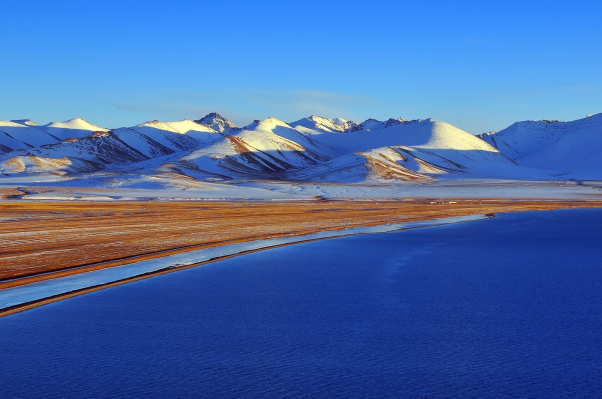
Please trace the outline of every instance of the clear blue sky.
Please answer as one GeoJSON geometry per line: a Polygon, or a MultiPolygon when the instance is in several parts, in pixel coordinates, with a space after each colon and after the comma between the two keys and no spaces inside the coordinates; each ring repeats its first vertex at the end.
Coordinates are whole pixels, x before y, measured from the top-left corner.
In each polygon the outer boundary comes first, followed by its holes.
{"type": "Polygon", "coordinates": [[[518,120],[535,119],[571,120],[602,111],[602,2],[598,1],[258,1],[32,1],[3,1],[0,8],[0,119],[31,118],[39,124],[79,117],[108,128],[131,125],[154,119],[168,120],[195,119],[215,110],[241,126],[270,115],[288,122],[313,114],[361,121],[367,118],[433,118],[446,121],[474,134],[503,128],[518,120]]]}

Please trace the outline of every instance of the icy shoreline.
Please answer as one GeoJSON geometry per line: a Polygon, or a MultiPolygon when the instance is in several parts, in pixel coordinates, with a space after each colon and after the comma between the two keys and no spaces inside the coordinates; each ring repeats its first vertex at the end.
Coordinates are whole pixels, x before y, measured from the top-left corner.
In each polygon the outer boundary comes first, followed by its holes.
{"type": "Polygon", "coordinates": [[[315,240],[361,234],[382,233],[414,228],[435,226],[487,219],[488,215],[471,215],[375,226],[361,227],[312,234],[301,236],[285,237],[245,242],[218,247],[197,250],[138,262],[126,265],[67,276],[16,287],[0,290],[0,311],[9,308],[63,295],[83,289],[88,289],[150,273],[184,267],[225,257],[279,246],[315,240]]]}

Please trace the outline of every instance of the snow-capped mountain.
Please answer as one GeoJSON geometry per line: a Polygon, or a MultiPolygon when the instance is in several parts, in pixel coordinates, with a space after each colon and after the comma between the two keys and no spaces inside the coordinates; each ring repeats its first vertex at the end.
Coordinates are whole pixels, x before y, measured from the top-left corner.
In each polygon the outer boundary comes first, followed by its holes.
{"type": "Polygon", "coordinates": [[[292,127],[306,134],[320,134],[320,132],[345,133],[355,130],[359,130],[360,126],[354,122],[339,118],[329,119],[313,115],[288,124],[292,127]]]}
{"type": "Polygon", "coordinates": [[[442,170],[422,162],[411,155],[407,150],[400,146],[393,147],[383,147],[363,152],[352,153],[346,154],[319,165],[291,172],[288,176],[291,180],[355,183],[371,183],[395,181],[429,182],[435,179],[421,172],[434,174],[446,172],[442,170]]]}
{"type": "Polygon", "coordinates": [[[81,139],[74,138],[65,140],[59,143],[11,152],[0,158],[0,173],[23,173],[46,172],[77,173],[94,171],[102,169],[109,165],[123,165],[142,161],[149,158],[134,148],[129,146],[114,135],[108,132],[98,132],[81,139]]]}
{"type": "Polygon", "coordinates": [[[202,125],[215,131],[227,134],[239,130],[239,129],[236,125],[220,115],[214,112],[215,113],[210,113],[204,117],[198,120],[194,121],[198,124],[202,125]]]}
{"type": "Polygon", "coordinates": [[[517,122],[507,128],[496,133],[486,133],[478,136],[521,165],[533,168],[544,168],[550,170],[553,175],[581,179],[602,179],[602,113],[569,122],[544,120],[517,122]]]}
{"type": "Polygon", "coordinates": [[[82,138],[99,131],[104,132],[108,131],[108,129],[102,128],[92,124],[85,120],[80,118],[75,118],[65,122],[53,122],[46,125],[38,126],[39,129],[44,131],[54,137],[60,140],[63,140],[71,138],[82,138]]]}
{"type": "Polygon", "coordinates": [[[200,119],[167,122],[155,120],[130,127],[111,129],[100,127],[79,118],[39,125],[28,119],[0,121],[0,173],[5,176],[50,173],[56,176],[79,176],[104,170],[114,173],[163,174],[178,175],[197,180],[257,179],[357,183],[427,182],[443,179],[484,178],[528,179],[602,179],[602,113],[572,122],[540,121],[518,122],[504,130],[475,136],[444,122],[427,119],[407,120],[402,118],[383,120],[371,119],[358,123],[339,118],[329,119],[313,115],[288,124],[275,118],[259,120],[240,128],[217,113],[211,113],[200,119]]]}
{"type": "Polygon", "coordinates": [[[0,121],[0,151],[6,153],[15,150],[40,147],[41,145],[57,143],[60,139],[49,134],[37,126],[13,121],[0,121]]]}
{"type": "MultiPolygon", "coordinates": [[[[409,159],[418,158],[423,164],[432,163],[431,170],[440,170],[434,174],[460,177],[470,175],[484,177],[515,177],[523,175],[516,164],[486,142],[449,124],[430,119],[409,121],[400,118],[381,121],[369,119],[359,124],[360,128],[346,133],[333,133],[329,128],[321,129],[318,124],[309,132],[303,129],[301,131],[311,137],[326,143],[337,149],[343,154],[351,154],[365,158],[361,155],[377,148],[381,150],[390,147],[394,154],[402,147],[409,159]]],[[[335,162],[324,166],[336,165],[337,175],[341,172],[340,164],[335,162]]],[[[343,164],[350,158],[345,156],[343,164]]],[[[418,169],[409,169],[419,173],[418,169]]],[[[305,176],[301,173],[294,176],[305,176]]],[[[325,179],[325,171],[321,175],[325,179]]]]}
{"type": "Polygon", "coordinates": [[[32,126],[37,126],[37,124],[36,123],[29,119],[21,119],[17,120],[12,120],[10,121],[15,123],[32,126]]]}
{"type": "Polygon", "coordinates": [[[225,136],[223,140],[204,148],[196,150],[179,159],[185,164],[202,172],[222,177],[238,178],[246,176],[257,177],[270,177],[289,170],[302,168],[315,165],[326,161],[339,154],[336,150],[322,143],[304,135],[287,124],[274,118],[267,118],[244,127],[236,133],[225,136]]]}
{"type": "MultiPolygon", "coordinates": [[[[129,128],[123,128],[114,130],[114,134],[122,140],[135,148],[145,148],[148,157],[154,157],[153,149],[160,149],[160,154],[172,153],[192,149],[200,145],[205,142],[196,139],[191,135],[186,134],[174,129],[171,122],[151,121],[129,128]]],[[[212,134],[218,137],[218,133],[213,133],[198,131],[194,133],[212,134]]]]}

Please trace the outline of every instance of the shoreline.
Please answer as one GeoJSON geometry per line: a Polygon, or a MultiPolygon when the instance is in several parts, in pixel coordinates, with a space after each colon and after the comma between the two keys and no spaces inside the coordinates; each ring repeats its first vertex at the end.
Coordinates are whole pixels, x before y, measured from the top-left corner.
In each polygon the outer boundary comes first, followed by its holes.
{"type": "MultiPolygon", "coordinates": [[[[260,231],[269,229],[260,222],[268,223],[276,212],[275,222],[279,228],[271,234],[255,235],[237,235],[234,239],[201,243],[104,261],[88,265],[82,265],[23,276],[0,279],[0,299],[16,289],[33,290],[37,287],[59,286],[66,281],[98,275],[122,275],[109,281],[103,280],[97,284],[80,287],[18,303],[6,301],[7,306],[0,305],[0,317],[89,292],[213,262],[248,253],[300,243],[352,235],[402,230],[484,219],[499,213],[527,211],[602,207],[602,202],[583,200],[536,200],[528,199],[504,201],[493,199],[479,200],[440,200],[427,202],[422,199],[411,201],[365,201],[351,204],[344,201],[317,201],[312,203],[262,204],[232,203],[218,204],[210,210],[215,213],[209,218],[201,219],[214,221],[221,216],[214,211],[225,212],[228,222],[235,221],[226,227],[237,229],[240,224],[250,219],[254,227],[260,231]],[[146,264],[153,265],[154,270],[144,270],[123,277],[123,270],[139,267],[146,264]],[[280,227],[283,211],[291,212],[288,216],[293,219],[280,227]],[[369,218],[371,212],[378,212],[378,218],[369,218]],[[305,230],[298,229],[300,223],[305,223],[305,230]],[[266,213],[255,213],[260,208],[266,213]],[[242,210],[233,214],[232,209],[242,210]],[[199,260],[199,254],[206,257],[199,260]],[[306,217],[302,221],[295,218],[306,217]]],[[[20,232],[27,237],[41,231],[33,229],[20,232]]],[[[125,228],[117,223],[105,228],[112,230],[125,228]]],[[[155,204],[142,203],[150,208],[155,204]]],[[[176,236],[175,241],[180,243],[181,238],[176,236]]],[[[8,253],[7,257],[20,255],[8,253]]],[[[98,247],[106,244],[93,243],[98,247]]]]}
{"type": "MultiPolygon", "coordinates": [[[[0,317],[6,316],[69,298],[128,283],[166,274],[197,267],[227,259],[256,252],[299,244],[338,238],[348,237],[367,234],[373,234],[395,232],[422,228],[437,227],[446,225],[487,220],[498,216],[493,214],[486,215],[473,215],[466,217],[432,219],[418,222],[413,226],[402,227],[397,224],[391,225],[390,229],[386,229],[387,225],[372,226],[378,228],[373,231],[357,231],[371,228],[367,227],[352,228],[334,232],[324,232],[328,235],[322,237],[306,238],[317,235],[316,233],[303,236],[290,237],[290,241],[272,245],[265,245],[255,248],[232,253],[185,265],[169,265],[159,269],[104,283],[89,286],[10,306],[4,308],[0,302],[0,317]],[[335,233],[330,236],[326,233],[335,233]]],[[[13,288],[20,289],[25,289],[35,283],[13,288]]],[[[0,290],[0,301],[2,300],[2,290],[0,290]]],[[[161,260],[169,260],[167,256],[161,260]]],[[[224,245],[223,250],[229,247],[224,245]]],[[[123,265],[127,267],[132,265],[123,265]]]]}
{"type": "Polygon", "coordinates": [[[3,207],[0,213],[0,290],[51,279],[185,252],[255,240],[304,235],[325,231],[334,231],[348,228],[410,222],[455,216],[536,209],[554,209],[558,207],[579,207],[602,206],[602,201],[549,200],[541,201],[532,199],[514,200],[479,199],[475,200],[408,199],[401,201],[333,201],[253,203],[239,202],[179,203],[138,202],[125,204],[74,203],[14,203],[3,207]]]}

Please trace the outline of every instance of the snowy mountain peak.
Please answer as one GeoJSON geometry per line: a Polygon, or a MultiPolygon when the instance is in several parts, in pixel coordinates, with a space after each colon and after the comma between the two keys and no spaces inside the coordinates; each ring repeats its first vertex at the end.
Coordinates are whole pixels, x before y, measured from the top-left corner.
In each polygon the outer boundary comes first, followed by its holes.
{"type": "Polygon", "coordinates": [[[75,118],[64,122],[53,122],[40,126],[37,128],[46,133],[53,138],[60,141],[70,138],[82,138],[88,136],[93,132],[98,131],[107,131],[107,129],[94,125],[87,121],[81,118],[75,118]]]}
{"type": "Polygon", "coordinates": [[[150,127],[162,130],[177,132],[176,130],[167,123],[159,120],[154,120],[152,121],[148,121],[142,124],[137,125],[137,127],[150,127]]]}
{"type": "Polygon", "coordinates": [[[488,131],[490,132],[486,132],[476,135],[478,137],[485,140],[485,138],[494,135],[498,133],[494,131],[488,131]]]}
{"type": "Polygon", "coordinates": [[[346,122],[346,120],[343,120],[339,118],[332,119],[328,119],[320,116],[314,115],[312,115],[306,118],[306,119],[313,122],[318,123],[330,123],[336,125],[340,125],[343,123],[337,123],[340,121],[346,122]]]}
{"type": "Polygon", "coordinates": [[[212,120],[216,120],[214,119],[226,121],[227,119],[221,116],[219,113],[215,112],[211,112],[204,117],[199,120],[199,121],[212,120]]]}
{"type": "Polygon", "coordinates": [[[534,168],[542,168],[555,171],[554,177],[592,179],[599,179],[598,171],[602,166],[600,159],[600,148],[602,148],[602,138],[600,134],[602,130],[602,114],[597,114],[589,117],[567,122],[552,120],[529,121],[517,122],[508,127],[494,134],[483,134],[478,136],[493,146],[505,155],[523,166],[534,168]]]}
{"type": "Polygon", "coordinates": [[[391,118],[386,121],[384,128],[387,128],[391,126],[400,124],[405,123],[408,121],[403,118],[401,118],[395,119],[391,118]]]}
{"type": "Polygon", "coordinates": [[[292,129],[290,125],[276,118],[272,117],[269,117],[263,120],[256,120],[251,124],[248,125],[243,128],[245,130],[253,130],[272,131],[278,127],[282,127],[292,129]]]}
{"type": "Polygon", "coordinates": [[[348,122],[347,120],[340,118],[334,118],[330,120],[336,125],[343,125],[348,122]]]}
{"type": "MultiPolygon", "coordinates": [[[[385,127],[385,126],[391,119],[389,121],[385,122],[381,121],[371,118],[370,118],[359,124],[359,127],[360,125],[362,129],[368,130],[368,131],[385,127]]],[[[394,118],[393,121],[395,121],[394,118]]]]}
{"type": "MultiPolygon", "coordinates": [[[[380,129],[380,128],[384,129],[393,126],[401,124],[408,124],[420,122],[424,121],[420,119],[414,120],[408,120],[404,118],[400,117],[396,119],[391,118],[386,121],[382,122],[371,118],[361,123],[360,126],[365,129],[369,130],[380,129]]],[[[433,121],[431,118],[427,121],[433,121]]]]}
{"type": "Polygon", "coordinates": [[[137,126],[157,126],[163,124],[163,122],[159,120],[154,120],[152,121],[148,121],[138,125],[137,126]]]}
{"type": "Polygon", "coordinates": [[[339,132],[344,133],[351,131],[358,130],[359,125],[351,121],[340,118],[329,119],[314,115],[290,123],[289,125],[295,128],[299,128],[302,130],[321,131],[337,133],[339,132]]]}
{"type": "Polygon", "coordinates": [[[210,113],[201,119],[163,122],[156,119],[136,126],[109,130],[94,125],[80,118],[38,126],[29,120],[0,121],[0,173],[39,173],[53,171],[70,174],[84,174],[106,168],[112,172],[138,170],[154,174],[158,165],[172,164],[170,173],[184,174],[197,179],[263,178],[337,182],[368,182],[411,181],[418,183],[444,178],[483,177],[602,180],[602,113],[567,122],[548,120],[518,122],[499,132],[488,132],[475,136],[444,122],[418,119],[409,121],[403,118],[380,120],[371,118],[359,124],[340,118],[330,119],[313,115],[288,124],[274,117],[258,120],[240,129],[217,113],[210,113]]]}
{"type": "Polygon", "coordinates": [[[236,125],[216,112],[213,112],[208,114],[202,118],[194,121],[199,124],[204,125],[212,129],[221,133],[228,133],[239,129],[236,125]]]}
{"type": "Polygon", "coordinates": [[[67,129],[80,130],[101,131],[105,131],[109,129],[107,129],[97,126],[81,118],[74,118],[64,122],[52,122],[40,127],[46,128],[67,129]]]}

